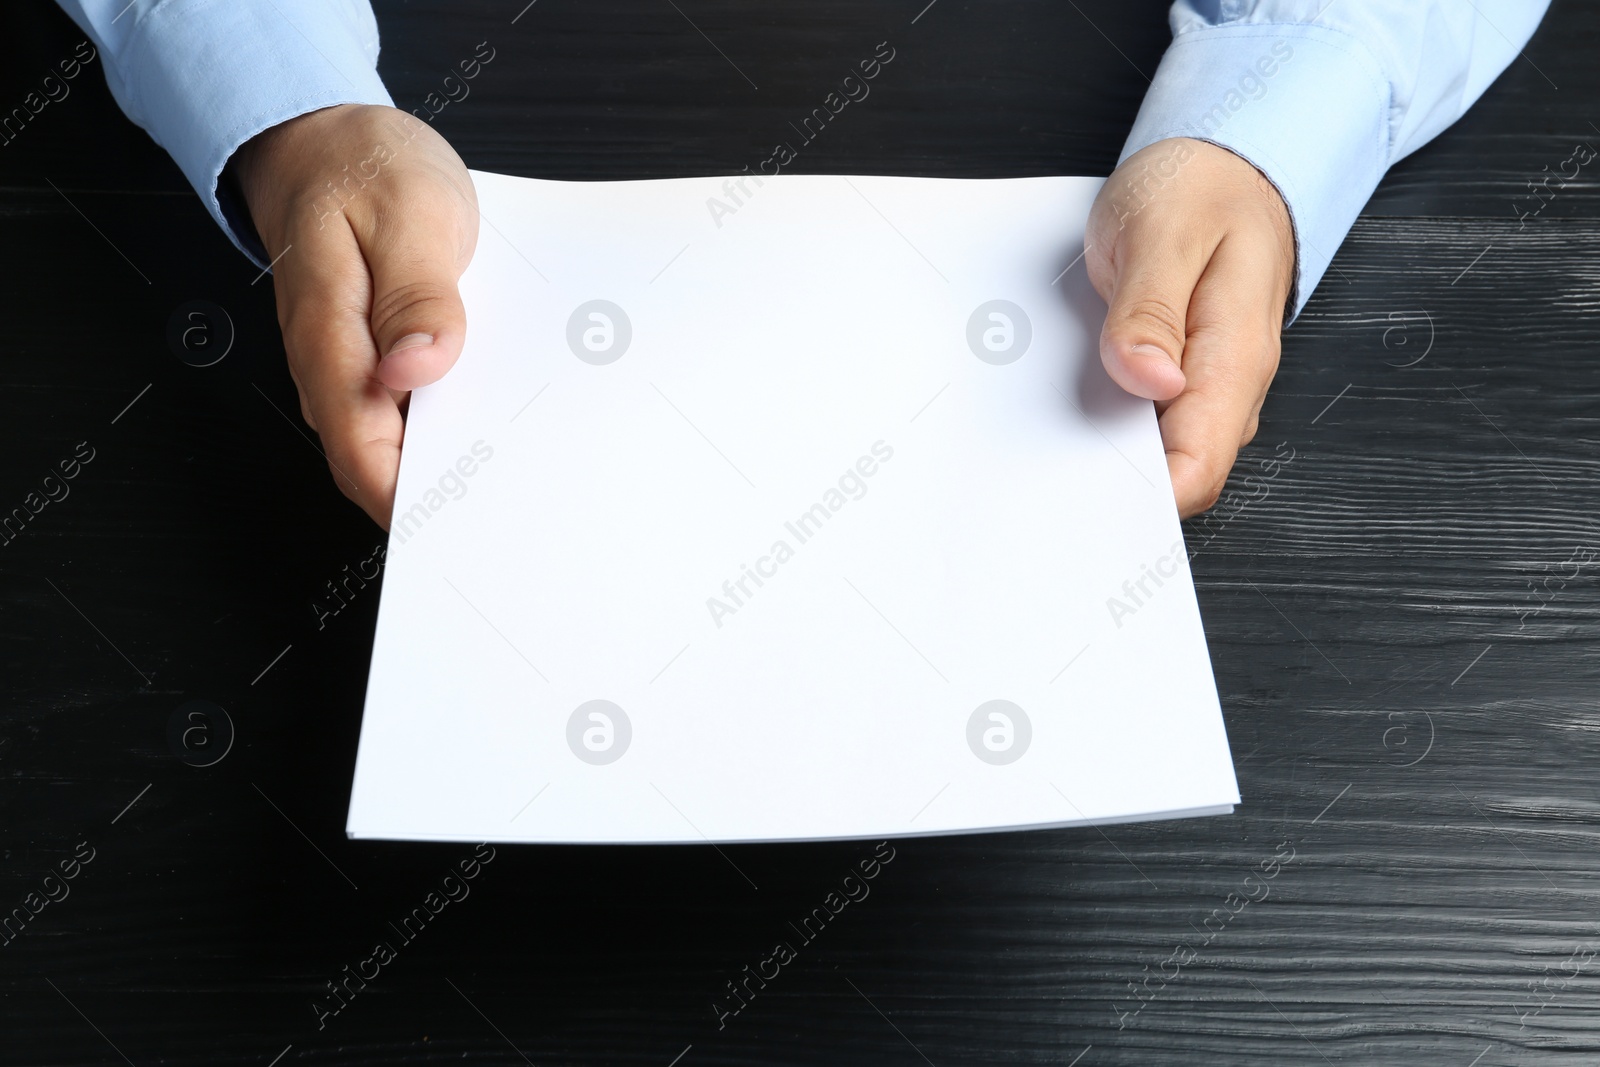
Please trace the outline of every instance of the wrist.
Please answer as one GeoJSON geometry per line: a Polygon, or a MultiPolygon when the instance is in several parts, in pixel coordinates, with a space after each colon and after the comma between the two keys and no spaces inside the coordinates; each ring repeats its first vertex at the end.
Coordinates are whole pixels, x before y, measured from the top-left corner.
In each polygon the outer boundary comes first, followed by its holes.
{"type": "Polygon", "coordinates": [[[318,145],[329,143],[330,129],[344,121],[350,113],[364,109],[370,105],[341,104],[302,114],[263,131],[241,145],[230,164],[241,199],[256,230],[269,251],[275,255],[285,245],[284,224],[287,210],[300,194],[294,174],[296,163],[314,158],[318,145]]]}
{"type": "Polygon", "coordinates": [[[1277,271],[1273,279],[1284,305],[1284,321],[1291,319],[1295,305],[1298,264],[1298,245],[1293,215],[1282,192],[1267,174],[1242,154],[1225,145],[1193,138],[1179,137],[1157,143],[1163,145],[1186,145],[1216,171],[1221,202],[1215,206],[1218,211],[1239,211],[1243,221],[1269,236],[1276,250],[1277,271]]]}

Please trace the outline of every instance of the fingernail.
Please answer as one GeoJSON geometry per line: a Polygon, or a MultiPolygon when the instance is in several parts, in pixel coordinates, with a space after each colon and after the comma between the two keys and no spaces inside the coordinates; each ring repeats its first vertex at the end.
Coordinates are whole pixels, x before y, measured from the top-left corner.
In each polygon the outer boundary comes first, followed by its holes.
{"type": "Polygon", "coordinates": [[[421,333],[414,333],[401,338],[392,346],[388,354],[393,355],[404,350],[429,346],[434,343],[434,336],[421,333]]]}
{"type": "Polygon", "coordinates": [[[1165,400],[1173,398],[1185,387],[1186,380],[1182,370],[1170,355],[1158,346],[1146,343],[1131,345],[1124,365],[1130,369],[1134,377],[1133,383],[1123,383],[1135,394],[1156,400],[1165,400]]]}

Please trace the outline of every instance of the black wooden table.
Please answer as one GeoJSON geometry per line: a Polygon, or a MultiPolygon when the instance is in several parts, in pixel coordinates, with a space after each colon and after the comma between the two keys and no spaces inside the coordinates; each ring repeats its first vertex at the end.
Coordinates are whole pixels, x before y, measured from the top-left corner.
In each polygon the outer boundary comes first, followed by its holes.
{"type": "MultiPolygon", "coordinates": [[[[318,626],[326,583],[370,557],[384,536],[338,494],[298,417],[266,281],[215,230],[171,163],[117,113],[95,66],[0,149],[2,514],[46,489],[54,498],[0,552],[6,703],[0,723],[0,909],[44,902],[19,936],[0,947],[0,1060],[7,1064],[939,1064],[1592,1064],[1600,1060],[1600,701],[1600,532],[1599,196],[1591,169],[1531,192],[1583,143],[1600,145],[1600,11],[1559,0],[1531,46],[1464,121],[1393,171],[1286,341],[1282,368],[1244,466],[1293,450],[1266,493],[1188,529],[1196,581],[1245,803],[1234,816],[1125,827],[902,841],[866,899],[848,909],[721,1027],[713,1007],[871,848],[858,844],[727,848],[755,889],[710,848],[501,848],[424,928],[397,928],[473,850],[465,846],[351,843],[342,834],[378,593],[372,586],[318,626]],[[227,357],[204,369],[182,363],[166,335],[175,312],[194,299],[224,308],[236,335],[227,357]],[[398,947],[370,981],[372,950],[379,940],[398,947]],[[189,719],[191,700],[226,711],[189,719]]],[[[436,121],[471,166],[534,176],[604,179],[734,172],[755,159],[881,40],[897,59],[799,161],[797,171],[972,176],[1108,172],[1167,38],[1163,2],[805,3],[391,0],[380,4],[384,76],[401,105],[415,108],[483,41],[497,59],[436,121]]],[[[19,104],[81,37],[46,0],[19,0],[6,12],[10,61],[0,68],[0,109],[19,104]]]]}

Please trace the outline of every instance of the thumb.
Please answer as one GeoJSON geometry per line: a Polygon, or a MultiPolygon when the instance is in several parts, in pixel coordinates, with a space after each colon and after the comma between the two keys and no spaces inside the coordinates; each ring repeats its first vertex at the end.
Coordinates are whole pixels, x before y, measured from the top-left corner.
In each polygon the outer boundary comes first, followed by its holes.
{"type": "Polygon", "coordinates": [[[369,250],[366,257],[372,271],[373,293],[370,329],[380,357],[377,376],[388,388],[402,393],[438,380],[453,366],[463,349],[466,331],[466,316],[457,285],[464,266],[443,250],[460,246],[460,238],[443,219],[437,226],[407,227],[381,250],[369,250]]]}
{"type": "Polygon", "coordinates": [[[1135,231],[1122,234],[1100,347],[1102,360],[1111,378],[1130,393],[1154,400],[1170,400],[1183,390],[1186,379],[1181,368],[1186,341],[1186,320],[1191,297],[1213,249],[1191,241],[1157,239],[1148,231],[1135,231]]]}

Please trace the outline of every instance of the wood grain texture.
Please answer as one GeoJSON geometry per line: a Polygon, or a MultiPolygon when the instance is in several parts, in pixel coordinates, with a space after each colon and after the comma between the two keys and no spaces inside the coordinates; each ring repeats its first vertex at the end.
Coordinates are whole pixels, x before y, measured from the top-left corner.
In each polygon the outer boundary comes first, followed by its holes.
{"type": "MultiPolygon", "coordinates": [[[[97,451],[71,488],[0,552],[0,640],[8,692],[0,722],[0,910],[18,902],[83,841],[96,857],[0,956],[0,1064],[342,1064],[910,1064],[1228,1064],[1589,1065],[1600,1051],[1600,793],[1600,582],[1573,552],[1600,551],[1597,193],[1586,177],[1523,226],[1508,206],[1600,111],[1593,58],[1600,13],[1560,0],[1531,47],[1466,120],[1395,170],[1285,342],[1283,368],[1221,512],[1189,526],[1200,600],[1245,802],[1234,817],[1115,828],[906,841],[874,884],[721,1030],[711,1005],[869,850],[858,845],[708,848],[508,848],[322,1030],[311,1008],[470,848],[346,842],[342,830],[377,601],[372,587],[320,628],[312,603],[342,568],[369,557],[382,535],[339,496],[300,424],[266,285],[212,227],[171,166],[88,77],[0,152],[0,293],[6,310],[0,509],[10,509],[83,440],[97,451]],[[183,366],[163,339],[173,309],[196,297],[224,306],[237,329],[234,350],[213,368],[183,366]],[[206,769],[182,765],[167,746],[168,719],[191,698],[225,706],[238,733],[228,757],[206,769]]],[[[498,58],[439,123],[473,166],[546,177],[611,178],[737,172],[881,39],[899,51],[871,94],[801,157],[800,170],[989,176],[1106,171],[1165,43],[1164,3],[968,4],[904,4],[579,4],[472,2],[380,2],[385,75],[397,100],[411,107],[482,40],[498,58]]],[[[13,12],[13,62],[0,69],[2,99],[15,100],[78,36],[44,0],[13,12]]]]}

